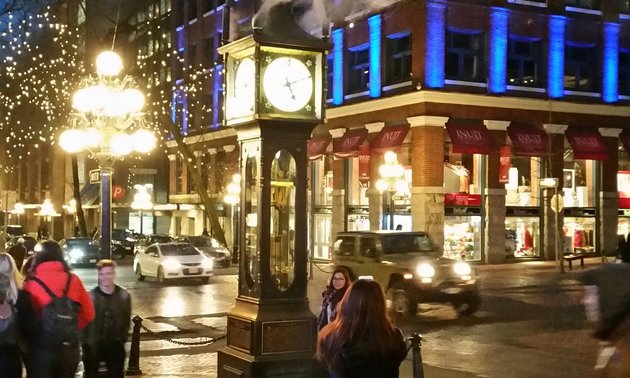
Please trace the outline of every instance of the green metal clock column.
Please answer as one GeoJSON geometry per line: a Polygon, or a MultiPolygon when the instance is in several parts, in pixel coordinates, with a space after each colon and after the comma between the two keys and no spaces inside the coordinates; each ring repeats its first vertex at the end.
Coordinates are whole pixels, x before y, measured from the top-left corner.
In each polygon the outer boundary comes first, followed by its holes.
{"type": "Polygon", "coordinates": [[[241,377],[283,377],[308,378],[313,376],[313,358],[317,336],[316,319],[309,309],[307,294],[307,158],[306,145],[314,127],[324,120],[324,54],[330,47],[329,43],[305,33],[295,22],[289,4],[275,5],[265,17],[254,17],[253,34],[223,46],[218,51],[225,56],[225,124],[236,129],[240,147],[241,185],[238,242],[240,252],[238,290],[235,307],[228,316],[226,347],[218,351],[218,376],[222,378],[241,377]]]}

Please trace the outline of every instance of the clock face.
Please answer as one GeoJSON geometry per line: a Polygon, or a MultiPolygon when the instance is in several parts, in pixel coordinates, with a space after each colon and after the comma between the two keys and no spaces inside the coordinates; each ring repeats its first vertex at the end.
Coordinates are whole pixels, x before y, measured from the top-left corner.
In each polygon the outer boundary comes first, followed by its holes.
{"type": "Polygon", "coordinates": [[[305,63],[298,59],[291,57],[279,57],[272,60],[267,66],[263,76],[263,80],[262,84],[265,95],[270,104],[279,110],[287,112],[294,112],[300,110],[306,106],[311,99],[313,92],[313,80],[309,69],[305,63]]]}
{"type": "Polygon", "coordinates": [[[235,63],[234,79],[231,93],[227,100],[226,113],[227,118],[231,119],[243,117],[253,114],[255,102],[255,87],[254,83],[255,75],[255,64],[252,58],[245,58],[235,63]]]}

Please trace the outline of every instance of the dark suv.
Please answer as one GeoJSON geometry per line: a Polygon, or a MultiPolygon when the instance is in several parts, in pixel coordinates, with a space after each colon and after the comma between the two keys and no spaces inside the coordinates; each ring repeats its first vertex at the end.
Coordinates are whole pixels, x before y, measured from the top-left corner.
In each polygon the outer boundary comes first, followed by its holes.
{"type": "Polygon", "coordinates": [[[471,315],[479,308],[481,301],[478,282],[473,269],[467,262],[444,259],[426,232],[367,231],[339,233],[335,239],[333,261],[336,266],[344,266],[350,270],[351,275],[376,280],[386,291],[387,297],[391,302],[391,309],[401,316],[415,316],[418,303],[449,303],[461,315],[471,315]]]}
{"type": "MultiPolygon", "coordinates": [[[[115,229],[117,228],[111,230],[111,242],[112,256],[116,258],[122,258],[126,255],[133,255],[135,246],[135,240],[131,231],[124,229],[115,229]]],[[[101,236],[99,229],[94,236],[94,240],[100,245],[101,236]]]]}

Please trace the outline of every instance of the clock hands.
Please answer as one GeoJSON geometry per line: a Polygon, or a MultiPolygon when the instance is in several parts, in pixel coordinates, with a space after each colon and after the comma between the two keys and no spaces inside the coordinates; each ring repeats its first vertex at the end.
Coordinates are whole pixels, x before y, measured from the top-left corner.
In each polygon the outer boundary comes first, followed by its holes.
{"type": "Polygon", "coordinates": [[[288,88],[291,94],[291,97],[294,101],[296,98],[296,97],[292,89],[292,85],[293,83],[288,80],[288,77],[285,77],[285,82],[284,86],[288,88]]]}

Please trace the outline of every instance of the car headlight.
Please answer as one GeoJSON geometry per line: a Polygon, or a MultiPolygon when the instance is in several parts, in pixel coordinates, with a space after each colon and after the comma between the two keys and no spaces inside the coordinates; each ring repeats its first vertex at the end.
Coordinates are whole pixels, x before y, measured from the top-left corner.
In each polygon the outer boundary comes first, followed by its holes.
{"type": "Polygon", "coordinates": [[[435,274],[435,270],[431,264],[426,263],[422,263],[417,266],[416,271],[416,272],[420,278],[432,278],[435,274]]]}
{"type": "Polygon", "coordinates": [[[176,260],[172,259],[166,259],[165,261],[164,259],[163,265],[165,269],[171,271],[178,270],[181,268],[181,264],[176,260]]]}
{"type": "Polygon", "coordinates": [[[76,260],[81,258],[84,256],[84,252],[82,250],[78,249],[72,249],[69,254],[70,254],[71,259],[76,260]]]}
{"type": "Polygon", "coordinates": [[[470,276],[472,272],[472,268],[471,267],[468,263],[459,261],[461,262],[456,262],[453,267],[453,269],[456,275],[463,276],[470,276]]]}
{"type": "Polygon", "coordinates": [[[202,261],[202,266],[204,270],[212,270],[213,268],[213,259],[211,258],[204,258],[202,261]]]}

